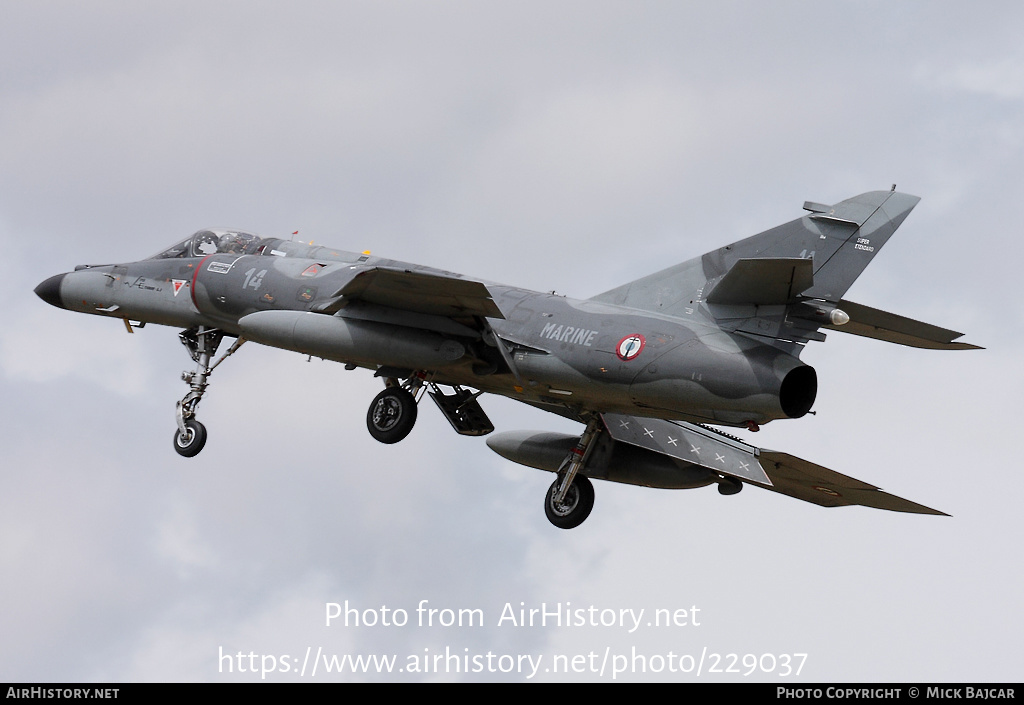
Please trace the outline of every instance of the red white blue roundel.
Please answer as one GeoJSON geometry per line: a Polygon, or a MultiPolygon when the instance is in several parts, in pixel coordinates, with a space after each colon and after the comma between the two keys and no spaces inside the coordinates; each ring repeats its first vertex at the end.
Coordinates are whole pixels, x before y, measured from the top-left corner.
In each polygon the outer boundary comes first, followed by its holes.
{"type": "Polygon", "coordinates": [[[619,358],[624,361],[628,361],[633,359],[638,356],[645,346],[646,341],[643,335],[639,334],[632,334],[622,339],[618,344],[616,352],[619,358]]]}

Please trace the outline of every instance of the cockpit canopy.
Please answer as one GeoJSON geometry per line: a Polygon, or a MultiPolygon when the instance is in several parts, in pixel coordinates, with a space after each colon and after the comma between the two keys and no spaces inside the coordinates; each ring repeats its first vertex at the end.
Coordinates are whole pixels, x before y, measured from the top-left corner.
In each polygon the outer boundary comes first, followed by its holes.
{"type": "Polygon", "coordinates": [[[253,254],[261,254],[264,238],[238,230],[226,230],[204,229],[151,258],[158,259],[200,257],[220,253],[253,254]]]}

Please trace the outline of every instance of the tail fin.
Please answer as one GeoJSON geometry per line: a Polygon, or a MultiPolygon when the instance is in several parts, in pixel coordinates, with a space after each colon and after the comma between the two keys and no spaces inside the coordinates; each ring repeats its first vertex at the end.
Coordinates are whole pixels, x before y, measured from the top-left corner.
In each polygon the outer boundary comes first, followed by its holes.
{"type": "Polygon", "coordinates": [[[917,347],[940,349],[977,349],[973,344],[954,342],[963,334],[847,301],[842,297],[921,199],[904,193],[873,191],[830,206],[809,202],[803,205],[808,215],[596,296],[594,300],[685,318],[698,313],[713,319],[721,329],[795,343],[826,339],[820,327],[917,347]]]}
{"type": "Polygon", "coordinates": [[[823,227],[818,241],[822,246],[815,251],[814,285],[804,292],[805,296],[835,303],[839,301],[920,200],[918,197],[894,192],[871,192],[839,203],[826,213],[817,212],[805,217],[823,227]]]}
{"type": "MultiPolygon", "coordinates": [[[[738,303],[736,296],[750,296],[732,288],[748,291],[759,284],[738,272],[732,277],[725,276],[742,260],[774,260],[754,267],[777,298],[779,290],[787,289],[789,301],[795,301],[797,295],[837,303],[919,201],[918,197],[895,192],[876,191],[863,194],[830,206],[807,202],[804,206],[810,213],[803,217],[595,296],[594,300],[679,316],[685,315],[714,291],[720,300],[738,303]],[[780,279],[788,273],[794,279],[788,287],[780,279]],[[810,259],[811,271],[796,261],[810,259]],[[721,283],[726,289],[715,289],[721,283]],[[794,289],[793,284],[805,285],[794,289]]],[[[753,304],[782,303],[787,301],[749,301],[753,304]]]]}

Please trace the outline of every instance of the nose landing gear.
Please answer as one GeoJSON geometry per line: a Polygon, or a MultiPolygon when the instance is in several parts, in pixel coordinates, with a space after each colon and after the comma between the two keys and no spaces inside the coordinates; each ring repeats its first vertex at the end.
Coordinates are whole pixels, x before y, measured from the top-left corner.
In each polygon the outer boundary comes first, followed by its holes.
{"type": "Polygon", "coordinates": [[[181,430],[176,429],[174,435],[174,448],[182,457],[192,457],[198,454],[205,445],[207,434],[205,426],[193,418],[191,418],[184,422],[185,430],[184,434],[181,430]]]}
{"type": "Polygon", "coordinates": [[[214,363],[210,364],[223,338],[223,332],[218,329],[202,326],[182,331],[179,335],[179,339],[197,365],[195,372],[183,372],[181,379],[190,385],[190,390],[176,405],[176,419],[178,427],[174,436],[174,450],[183,457],[194,457],[204,448],[207,438],[206,427],[195,418],[195,410],[206,390],[209,376],[216,367],[239,348],[245,342],[244,338],[239,337],[222,357],[214,363]]]}

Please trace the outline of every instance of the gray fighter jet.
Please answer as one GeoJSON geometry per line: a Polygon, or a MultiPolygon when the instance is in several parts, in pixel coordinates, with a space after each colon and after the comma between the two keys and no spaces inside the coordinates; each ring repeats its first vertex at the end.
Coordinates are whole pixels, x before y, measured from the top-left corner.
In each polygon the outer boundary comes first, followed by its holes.
{"type": "Polygon", "coordinates": [[[573,529],[587,518],[595,500],[590,478],[661,488],[693,488],[715,484],[724,496],[751,484],[823,506],[861,505],[904,512],[943,514],[796,457],[752,446],[710,425],[756,429],[775,419],[797,419],[810,412],[817,394],[816,371],[798,359],[806,342],[825,340],[824,328],[916,347],[951,350],[977,347],[956,341],[962,334],[844,300],[846,292],[920,199],[894,191],[863,194],[830,206],[807,201],[803,217],[585,300],[482,281],[438,269],[233,230],[202,230],[148,259],[124,264],[84,265],[45,280],[34,290],[44,301],[64,309],[122,319],[129,332],[152,323],[183,328],[179,337],[197,366],[182,375],[190,390],[177,404],[173,448],[184,457],[196,456],[206,443],[207,431],[195,416],[213,370],[247,340],[372,370],[385,384],[366,414],[369,433],[382,443],[397,443],[411,432],[424,390],[460,435],[485,435],[495,430],[477,400],[482,393],[500,394],[584,423],[582,435],[514,431],[490,436],[487,445],[510,461],[557,473],[545,499],[545,514],[556,527],[573,529]],[[221,358],[214,360],[223,338],[235,339],[221,358]]]}

